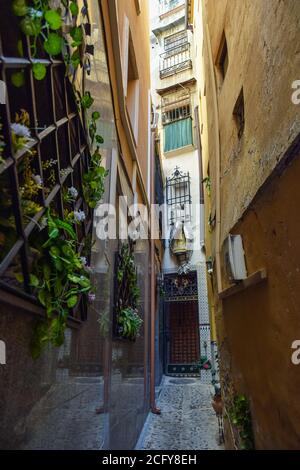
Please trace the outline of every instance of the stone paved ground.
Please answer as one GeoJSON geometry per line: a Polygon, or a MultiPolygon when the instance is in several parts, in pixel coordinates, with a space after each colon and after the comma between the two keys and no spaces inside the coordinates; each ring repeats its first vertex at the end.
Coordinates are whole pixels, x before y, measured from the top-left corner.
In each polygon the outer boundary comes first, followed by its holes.
{"type": "Polygon", "coordinates": [[[161,409],[161,415],[156,415],[150,414],[148,418],[142,434],[136,449],[151,450],[221,450],[224,448],[218,445],[218,424],[216,416],[211,406],[211,398],[212,386],[201,384],[199,379],[185,379],[181,378],[165,377],[162,385],[162,389],[156,405],[161,409]]]}

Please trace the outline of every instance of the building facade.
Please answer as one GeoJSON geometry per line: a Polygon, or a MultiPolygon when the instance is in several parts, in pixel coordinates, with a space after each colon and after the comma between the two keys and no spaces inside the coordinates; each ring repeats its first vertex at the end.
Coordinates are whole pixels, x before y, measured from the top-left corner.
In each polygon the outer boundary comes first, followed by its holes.
{"type": "MultiPolygon", "coordinates": [[[[156,278],[150,271],[150,260],[154,257],[157,275],[160,270],[161,245],[147,240],[136,240],[129,254],[136,268],[132,274],[138,293],[136,307],[143,324],[134,342],[125,338],[116,316],[116,309],[120,302],[120,263],[124,261],[122,247],[128,244],[127,224],[136,214],[128,214],[126,206],[142,204],[149,208],[155,181],[155,166],[151,167],[153,147],[151,133],[150,67],[148,1],[76,1],[78,9],[66,10],[62,2],[56,2],[52,8],[61,8],[61,18],[56,17],[50,42],[45,44],[38,38],[36,51],[29,47],[30,41],[20,30],[20,22],[27,12],[10,5],[3,7],[0,23],[1,49],[0,67],[2,84],[7,88],[6,100],[1,101],[1,202],[0,237],[1,303],[0,338],[6,353],[0,372],[0,447],[10,449],[133,449],[150,407],[154,402],[154,370],[155,318],[151,316],[156,295],[156,278]],[[37,320],[45,321],[45,313],[40,302],[48,303],[44,296],[36,298],[39,279],[32,277],[36,232],[43,234],[42,219],[49,226],[49,209],[64,232],[61,243],[71,235],[85,250],[80,263],[86,258],[93,288],[87,304],[82,297],[69,299],[64,340],[57,340],[61,347],[53,347],[53,334],[39,357],[33,360],[29,346],[37,320]],[[31,117],[26,132],[31,137],[23,148],[16,148],[15,133],[23,109],[31,117]],[[36,199],[21,191],[17,199],[18,188],[26,187],[24,181],[29,172],[38,186],[36,199]],[[120,227],[125,230],[106,240],[101,234],[103,216],[112,230],[120,227]],[[70,62],[63,61],[69,52],[54,49],[70,34],[72,39],[70,62]],[[84,222],[75,226],[76,234],[65,222],[75,215],[84,222]],[[110,222],[110,209],[103,213],[103,204],[110,204],[115,208],[117,219],[110,222]],[[87,186],[92,172],[105,187],[87,186]],[[101,171],[97,162],[93,168],[90,158],[97,158],[101,152],[101,171]],[[41,62],[38,68],[31,69],[32,55],[41,62]],[[30,148],[35,150],[37,160],[28,158],[30,148]],[[37,209],[31,213],[24,211],[29,203],[37,209]],[[11,221],[11,227],[5,223],[5,217],[11,221]],[[55,55],[55,60],[49,60],[49,54],[55,55]],[[95,200],[86,199],[92,194],[95,200]]],[[[56,262],[55,269],[62,272],[65,267],[56,262]]],[[[59,236],[56,230],[49,233],[50,239],[59,236]]],[[[71,277],[71,282],[83,282],[82,278],[71,277]]]]}
{"type": "MultiPolygon", "coordinates": [[[[165,207],[162,215],[164,228],[165,249],[163,258],[164,350],[164,365],[166,373],[172,375],[198,374],[200,366],[207,362],[209,367],[213,365],[214,359],[211,348],[210,324],[207,300],[206,270],[203,239],[203,215],[204,207],[199,183],[200,175],[199,107],[198,88],[195,70],[195,57],[193,32],[186,27],[186,1],[156,1],[152,6],[151,64],[153,100],[157,117],[157,146],[161,161],[165,180],[165,207]]],[[[211,370],[202,369],[201,376],[203,381],[211,382],[211,370]]]]}
{"type": "MultiPolygon", "coordinates": [[[[205,196],[207,224],[205,242],[211,282],[210,303],[215,314],[217,326],[224,414],[231,418],[241,397],[250,409],[254,436],[251,444],[257,449],[300,449],[298,396],[299,378],[298,367],[291,362],[293,341],[297,340],[299,328],[298,268],[299,234],[297,210],[299,198],[298,184],[299,166],[299,105],[295,99],[296,81],[299,77],[299,56],[298,51],[300,10],[298,1],[258,1],[219,0],[215,2],[188,2],[193,15],[189,21],[195,22],[200,64],[201,135],[204,177],[206,184],[205,196]],[[203,31],[197,30],[197,18],[203,15],[203,31]]],[[[225,426],[227,448],[239,448],[249,444],[250,435],[241,436],[231,419],[227,419],[225,426]]]]}

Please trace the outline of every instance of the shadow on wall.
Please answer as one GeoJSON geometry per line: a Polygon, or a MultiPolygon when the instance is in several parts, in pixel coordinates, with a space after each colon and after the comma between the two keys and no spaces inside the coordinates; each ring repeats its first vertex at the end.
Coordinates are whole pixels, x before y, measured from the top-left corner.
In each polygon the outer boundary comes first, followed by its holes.
{"type": "MultiPolygon", "coordinates": [[[[280,177],[276,177],[256,199],[251,208],[235,228],[234,233],[240,233],[243,237],[248,272],[252,273],[262,268],[266,268],[268,277],[267,281],[224,300],[222,319],[225,333],[220,343],[226,338],[231,355],[222,361],[225,368],[232,362],[233,381],[238,391],[245,394],[250,398],[253,416],[256,445],[257,449],[300,449],[300,410],[297,397],[300,385],[299,369],[291,361],[293,341],[299,339],[300,323],[300,300],[299,296],[300,272],[300,230],[299,207],[300,203],[299,188],[300,160],[299,155],[280,177]]],[[[218,331],[223,331],[222,323],[218,331]]]]}

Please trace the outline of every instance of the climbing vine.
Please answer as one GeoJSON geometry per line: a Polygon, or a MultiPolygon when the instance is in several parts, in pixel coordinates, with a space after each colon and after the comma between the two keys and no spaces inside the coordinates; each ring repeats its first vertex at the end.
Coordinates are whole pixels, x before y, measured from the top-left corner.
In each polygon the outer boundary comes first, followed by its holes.
{"type": "MultiPolygon", "coordinates": [[[[74,70],[80,65],[80,46],[82,45],[83,37],[82,27],[75,24],[79,9],[76,1],[62,0],[60,2],[48,0],[33,0],[30,3],[26,0],[13,0],[12,5],[12,9],[15,15],[20,18],[19,26],[22,32],[29,38],[30,42],[31,56],[35,59],[38,53],[38,45],[40,44],[43,49],[50,57],[54,58],[62,53],[66,64],[74,70]],[[69,28],[62,35],[62,30],[64,23],[69,23],[69,28]]],[[[36,80],[43,80],[46,75],[46,65],[37,59],[32,66],[33,74],[36,80]]],[[[23,71],[13,74],[12,80],[15,86],[22,86],[24,82],[23,71]]]]}
{"type": "MultiPolygon", "coordinates": [[[[93,289],[90,276],[88,239],[80,243],[75,227],[85,221],[86,215],[84,211],[76,209],[76,201],[82,191],[84,201],[89,208],[94,209],[104,194],[104,180],[108,173],[101,163],[100,146],[104,141],[97,131],[97,122],[100,118],[99,112],[94,111],[89,120],[88,111],[94,103],[94,99],[89,91],[75,89],[75,78],[78,67],[83,67],[85,23],[81,17],[77,1],[63,0],[13,0],[11,6],[13,13],[18,17],[20,30],[28,39],[32,61],[32,74],[37,81],[44,80],[47,74],[48,61],[40,59],[41,51],[52,59],[62,57],[74,91],[74,99],[86,125],[91,154],[88,159],[86,171],[82,174],[82,188],[70,187],[62,189],[62,197],[65,204],[63,216],[59,215],[53,204],[46,211],[40,203],[40,194],[42,190],[45,196],[49,195],[55,183],[55,170],[56,160],[50,159],[41,161],[41,170],[49,175],[45,178],[37,173],[35,164],[36,151],[31,148],[31,131],[28,112],[23,109],[16,114],[15,121],[11,126],[12,149],[15,153],[24,152],[19,166],[20,180],[20,196],[23,218],[28,222],[39,213],[35,222],[38,228],[31,237],[30,242],[31,257],[30,276],[30,286],[40,304],[46,311],[45,319],[36,324],[31,344],[31,351],[34,358],[39,357],[44,346],[49,343],[55,346],[61,346],[64,341],[64,333],[68,317],[84,295],[91,302],[94,298],[93,289]]],[[[0,217],[0,252],[7,243],[11,227],[10,218],[4,220],[0,217]]],[[[25,71],[21,69],[11,75],[12,85],[19,88],[25,85],[25,71]]],[[[2,139],[0,125],[0,164],[5,161],[3,155],[5,144],[2,139]]],[[[14,275],[19,283],[24,283],[23,273],[18,272],[14,275]]],[[[60,169],[60,178],[68,177],[67,169],[60,169]]],[[[17,49],[23,57],[22,41],[18,41],[17,49]]],[[[0,201],[5,200],[5,190],[0,188],[0,201]]],[[[136,311],[132,310],[128,315],[134,317],[136,311]]],[[[10,205],[7,212],[12,210],[10,205]]]]}
{"type": "Polygon", "coordinates": [[[50,210],[48,210],[47,217],[47,226],[48,238],[45,243],[43,237],[37,237],[34,242],[33,246],[38,254],[35,260],[30,278],[31,286],[36,289],[39,301],[46,310],[46,320],[37,326],[31,345],[31,351],[34,358],[39,356],[44,345],[50,342],[55,346],[61,346],[64,341],[64,331],[66,326],[66,322],[71,309],[75,307],[79,301],[81,294],[88,294],[92,289],[89,272],[85,258],[79,255],[77,237],[72,225],[51,214],[50,210]]]}
{"type": "Polygon", "coordinates": [[[251,415],[250,406],[249,400],[243,395],[235,395],[233,399],[232,405],[229,411],[229,416],[232,423],[237,429],[239,434],[240,442],[240,448],[243,450],[250,450],[254,449],[254,440],[251,415]]]}
{"type": "Polygon", "coordinates": [[[120,251],[117,255],[116,301],[115,304],[116,326],[116,332],[118,336],[131,340],[135,340],[138,335],[143,322],[138,313],[138,304],[140,297],[140,290],[137,284],[137,273],[134,258],[132,242],[122,245],[120,251]]]}

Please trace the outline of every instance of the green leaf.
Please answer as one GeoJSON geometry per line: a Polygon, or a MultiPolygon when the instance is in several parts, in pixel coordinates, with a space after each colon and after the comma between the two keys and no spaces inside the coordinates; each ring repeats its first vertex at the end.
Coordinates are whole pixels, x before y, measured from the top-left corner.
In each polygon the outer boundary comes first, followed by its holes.
{"type": "Polygon", "coordinates": [[[62,282],[60,278],[56,278],[54,286],[54,292],[56,297],[58,297],[62,294],[63,288],[62,282]]]}
{"type": "Polygon", "coordinates": [[[38,299],[41,304],[45,307],[46,307],[46,304],[48,300],[48,294],[46,290],[41,290],[38,294],[38,299]]]}
{"type": "Polygon", "coordinates": [[[44,48],[47,53],[51,56],[55,56],[61,53],[62,45],[62,38],[56,33],[49,33],[47,40],[44,43],[44,48]]]}
{"type": "Polygon", "coordinates": [[[27,36],[37,36],[41,33],[42,23],[41,25],[41,20],[38,18],[32,18],[28,16],[26,16],[21,20],[20,25],[21,31],[27,36]]]}
{"type": "Polygon", "coordinates": [[[80,64],[80,53],[78,49],[76,49],[73,53],[71,57],[71,65],[76,69],[80,64]]]}
{"type": "Polygon", "coordinates": [[[49,26],[52,30],[56,30],[60,29],[62,25],[62,21],[61,16],[56,10],[47,10],[44,16],[45,18],[45,19],[49,25],[49,26]]]}
{"type": "Polygon", "coordinates": [[[32,68],[33,72],[33,74],[36,80],[42,80],[45,78],[47,71],[46,67],[44,64],[40,63],[35,63],[32,68]]]}
{"type": "Polygon", "coordinates": [[[54,227],[50,229],[48,235],[50,239],[54,239],[58,237],[59,233],[59,232],[58,228],[54,227]]]}
{"type": "Polygon", "coordinates": [[[73,16],[77,16],[79,12],[79,10],[78,6],[75,1],[72,1],[70,5],[70,9],[71,13],[73,16]]]}
{"type": "Polygon", "coordinates": [[[68,279],[72,282],[76,284],[79,284],[80,282],[80,277],[78,276],[69,274],[68,277],[68,279]]]}
{"type": "Polygon", "coordinates": [[[17,50],[20,56],[23,57],[24,57],[24,55],[23,44],[21,39],[20,38],[17,42],[17,50]]]}
{"type": "Polygon", "coordinates": [[[55,267],[57,270],[57,271],[62,272],[64,271],[64,266],[63,262],[59,259],[54,259],[54,263],[55,267]]]}
{"type": "Polygon", "coordinates": [[[72,247],[67,244],[65,244],[64,246],[63,244],[62,250],[63,254],[68,257],[72,258],[74,255],[74,251],[72,247]]]}
{"type": "Polygon", "coordinates": [[[58,347],[62,345],[64,342],[64,338],[65,322],[63,321],[59,318],[56,318],[52,320],[50,327],[49,336],[51,341],[53,345],[58,347]]]}
{"type": "Polygon", "coordinates": [[[94,100],[91,95],[90,92],[85,92],[84,96],[81,99],[81,105],[83,109],[87,109],[91,107],[94,101],[94,100]]]}
{"type": "Polygon", "coordinates": [[[95,139],[98,144],[103,144],[104,142],[104,140],[102,136],[98,135],[97,136],[96,134],[95,139]]]}
{"type": "Polygon", "coordinates": [[[13,0],[12,4],[12,8],[13,12],[16,16],[25,16],[27,12],[27,5],[25,0],[13,0]]]}
{"type": "Polygon", "coordinates": [[[25,83],[25,78],[24,71],[18,71],[20,72],[16,72],[11,75],[11,81],[13,85],[17,88],[18,88],[22,87],[25,83]]]}
{"type": "Polygon", "coordinates": [[[24,282],[24,278],[23,274],[19,273],[16,273],[15,276],[16,280],[20,283],[23,283],[24,282]]]}
{"type": "Polygon", "coordinates": [[[71,225],[59,219],[55,219],[55,223],[59,228],[64,230],[69,234],[72,239],[76,240],[77,236],[75,231],[74,230],[71,225]]]}
{"type": "Polygon", "coordinates": [[[91,287],[91,283],[89,279],[84,276],[78,276],[69,274],[68,277],[68,279],[72,282],[76,284],[78,284],[85,289],[91,287]]]}
{"type": "Polygon", "coordinates": [[[72,46],[74,47],[78,46],[82,44],[83,36],[83,32],[81,27],[76,26],[71,29],[70,34],[73,40],[72,46]]]}
{"type": "Polygon", "coordinates": [[[43,268],[43,275],[45,280],[49,280],[51,275],[51,268],[48,264],[44,264],[42,270],[43,268]]]}
{"type": "Polygon", "coordinates": [[[50,249],[50,255],[55,258],[59,256],[60,255],[60,251],[58,247],[54,246],[53,245],[50,249]]]}
{"type": "Polygon", "coordinates": [[[78,299],[78,296],[74,295],[75,296],[71,296],[67,301],[67,304],[68,308],[74,308],[77,303],[78,299]]]}
{"type": "Polygon", "coordinates": [[[92,119],[95,121],[99,119],[100,117],[100,113],[98,111],[94,111],[92,114],[92,119]]]}
{"type": "Polygon", "coordinates": [[[38,277],[32,274],[30,274],[30,286],[34,287],[38,287],[39,285],[39,281],[38,277]]]}

